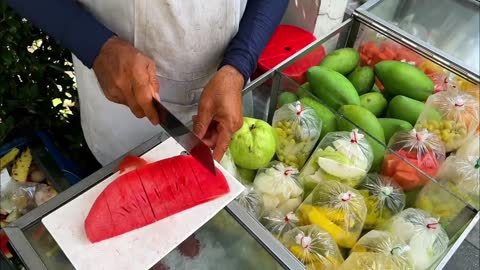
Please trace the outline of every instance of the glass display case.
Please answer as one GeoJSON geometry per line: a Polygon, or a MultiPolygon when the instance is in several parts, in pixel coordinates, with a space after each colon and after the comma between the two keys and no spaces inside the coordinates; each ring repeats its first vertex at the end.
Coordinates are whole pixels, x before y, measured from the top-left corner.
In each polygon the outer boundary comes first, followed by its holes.
{"type": "MultiPolygon", "coordinates": [[[[375,59],[367,50],[371,48],[382,51],[387,46],[394,46],[396,54],[390,56],[391,60],[409,62],[425,72],[433,70],[432,80],[441,75],[441,80],[434,87],[448,87],[455,85],[466,91],[478,91],[478,75],[469,68],[468,64],[449,57],[441,58],[448,53],[433,47],[420,40],[400,36],[400,28],[391,29],[383,26],[357,11],[354,16],[326,35],[312,43],[271,70],[259,76],[244,89],[244,95],[252,95],[254,99],[253,114],[248,116],[266,121],[271,124],[276,110],[284,103],[285,93],[289,93],[318,102],[334,123],[340,121],[345,125],[359,130],[374,148],[388,159],[394,159],[396,166],[409,173],[406,180],[414,179],[421,184],[404,192],[406,200],[402,209],[421,208],[432,218],[441,215],[439,224],[445,232],[445,247],[438,251],[438,257],[430,258],[431,266],[427,269],[441,269],[447,262],[480,218],[478,206],[467,199],[451,187],[430,174],[423,168],[388,145],[388,141],[377,138],[374,133],[359,126],[350,117],[327,104],[311,90],[284,75],[282,71],[321,46],[329,53],[337,49],[349,47],[359,51],[362,65],[372,66],[381,60],[389,60],[383,56],[375,59]],[[436,191],[432,196],[430,192],[422,192],[424,188],[434,187],[436,191]],[[441,194],[440,200],[434,195],[441,194]],[[441,208],[440,213],[434,211],[441,208]]],[[[251,214],[237,201],[233,201],[228,206],[194,234],[185,244],[200,242],[200,249],[192,252],[197,253],[196,259],[192,259],[181,250],[183,244],[159,261],[153,269],[186,269],[193,264],[197,264],[197,269],[306,269],[318,270],[314,261],[284,239],[283,234],[273,236],[263,218],[259,220],[251,214]]],[[[72,269],[70,263],[41,223],[41,219],[112,174],[119,164],[120,159],[103,168],[22,217],[5,229],[15,252],[29,269],[72,269]]],[[[334,218],[329,217],[316,222],[314,216],[307,222],[301,225],[312,224],[317,225],[329,233],[340,244],[337,238],[343,235],[331,229],[341,227],[334,218]]],[[[167,134],[161,133],[133,150],[130,154],[140,155],[148,151],[168,138],[167,134]]],[[[381,1],[370,1],[361,8],[365,11],[381,7],[381,1]]],[[[341,253],[344,258],[336,260],[338,264],[349,256],[348,248],[341,248],[341,253]]],[[[378,166],[370,171],[387,175],[385,166],[378,166]]],[[[378,12],[387,18],[395,18],[395,13],[378,12]]],[[[367,223],[368,215],[360,222],[367,223]]],[[[313,190],[318,183],[314,183],[309,192],[313,190]]],[[[383,10],[391,10],[385,6],[383,10]]]]}

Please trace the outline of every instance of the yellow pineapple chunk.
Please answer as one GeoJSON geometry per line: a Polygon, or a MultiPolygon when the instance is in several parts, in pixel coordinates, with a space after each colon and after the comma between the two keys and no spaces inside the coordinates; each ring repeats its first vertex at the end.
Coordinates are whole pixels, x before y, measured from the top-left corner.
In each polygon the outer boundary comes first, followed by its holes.
{"type": "Polygon", "coordinates": [[[8,165],[9,163],[13,161],[20,151],[18,148],[13,148],[6,154],[0,158],[0,169],[2,169],[8,165]]]}
{"type": "Polygon", "coordinates": [[[27,148],[20,156],[15,163],[12,169],[13,179],[14,179],[20,182],[24,182],[26,181],[28,176],[29,170],[32,160],[32,156],[29,148],[27,148]]]}

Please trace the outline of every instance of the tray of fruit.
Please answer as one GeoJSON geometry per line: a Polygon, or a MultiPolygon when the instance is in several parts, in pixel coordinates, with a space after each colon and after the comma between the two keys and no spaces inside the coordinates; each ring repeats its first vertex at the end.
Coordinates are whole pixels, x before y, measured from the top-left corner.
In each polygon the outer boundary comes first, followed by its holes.
{"type": "Polygon", "coordinates": [[[273,89],[277,103],[264,119],[244,118],[244,126],[234,134],[229,151],[222,163],[249,188],[241,203],[254,216],[309,269],[428,269],[438,264],[470,223],[478,219],[480,183],[478,87],[458,78],[426,59],[388,39],[375,40],[361,40],[352,48],[341,48],[327,54],[319,64],[308,69],[305,74],[308,81],[300,86],[281,73],[278,89],[273,89]]]}

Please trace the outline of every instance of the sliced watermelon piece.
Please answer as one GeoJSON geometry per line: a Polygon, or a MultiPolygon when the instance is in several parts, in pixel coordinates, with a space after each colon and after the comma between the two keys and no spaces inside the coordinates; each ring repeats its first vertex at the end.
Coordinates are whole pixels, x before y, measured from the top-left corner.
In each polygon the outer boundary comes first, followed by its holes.
{"type": "Polygon", "coordinates": [[[95,201],[85,221],[85,228],[88,239],[94,243],[137,229],[197,205],[219,197],[229,192],[229,187],[227,181],[220,171],[214,176],[192,157],[181,155],[141,166],[134,170],[121,175],[106,187],[95,201]]]}
{"type": "Polygon", "coordinates": [[[156,176],[152,169],[155,167],[150,166],[146,166],[140,171],[135,171],[139,174],[141,182],[143,186],[150,204],[150,206],[153,212],[155,219],[158,220],[162,219],[172,214],[166,209],[162,203],[161,197],[157,190],[156,183],[158,181],[168,181],[166,180],[156,179],[156,176]]]}
{"type": "Polygon", "coordinates": [[[137,204],[135,197],[132,193],[123,193],[120,189],[119,185],[129,185],[131,177],[127,177],[132,173],[128,173],[118,181],[113,182],[113,184],[108,186],[105,190],[105,194],[107,202],[114,224],[115,229],[115,233],[122,233],[127,232],[136,228],[146,225],[145,220],[141,211],[141,210],[137,204]]]}
{"type": "MultiPolygon", "coordinates": [[[[201,190],[204,194],[204,197],[197,197],[197,203],[202,203],[216,198],[226,190],[227,194],[229,191],[229,187],[227,181],[218,181],[212,182],[212,179],[216,178],[203,166],[197,161],[191,157],[187,161],[192,169],[192,173],[196,176],[198,184],[201,190]]],[[[217,168],[217,178],[219,174],[224,178],[221,172],[217,168]]]]}
{"type": "Polygon", "coordinates": [[[145,191],[142,186],[141,181],[136,171],[133,171],[132,174],[128,174],[129,180],[128,178],[129,185],[118,185],[121,193],[126,194],[127,197],[134,197],[137,205],[142,214],[142,216],[145,218],[141,221],[147,224],[153,223],[155,220],[152,210],[145,191]]]}
{"type": "Polygon", "coordinates": [[[130,169],[136,169],[141,167],[147,164],[148,162],[142,158],[135,156],[131,155],[127,155],[121,162],[118,168],[120,172],[121,173],[125,172],[130,169]]]}
{"type": "Polygon", "coordinates": [[[104,195],[98,197],[94,203],[89,213],[85,222],[85,229],[87,237],[90,241],[94,242],[113,237],[113,236],[118,235],[114,227],[114,223],[106,200],[106,196],[104,195]]]}
{"type": "Polygon", "coordinates": [[[422,177],[415,173],[408,172],[402,171],[397,171],[392,177],[403,189],[405,191],[409,191],[424,185],[426,180],[422,177]]]}

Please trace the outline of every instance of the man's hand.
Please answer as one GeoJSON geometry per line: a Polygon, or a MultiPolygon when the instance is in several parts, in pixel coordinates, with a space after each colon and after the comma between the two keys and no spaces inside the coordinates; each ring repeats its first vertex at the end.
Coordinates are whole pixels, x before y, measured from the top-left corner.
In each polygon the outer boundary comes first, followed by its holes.
{"type": "Polygon", "coordinates": [[[220,161],[228,148],[232,134],[240,128],[243,124],[242,103],[242,91],[244,84],[244,79],[241,73],[232,66],[226,65],[221,68],[214,76],[205,87],[201,96],[198,111],[198,115],[194,117],[194,126],[193,124],[194,133],[198,136],[209,146],[214,149],[213,155],[215,160],[220,161]]]}
{"type": "Polygon", "coordinates": [[[103,46],[93,65],[93,69],[107,99],[114,102],[127,105],[135,116],[139,118],[147,117],[155,125],[159,123],[158,115],[153,105],[152,98],[159,99],[158,91],[159,85],[156,75],[156,67],[154,61],[144,55],[138,50],[128,43],[117,37],[112,37],[103,46]]]}

